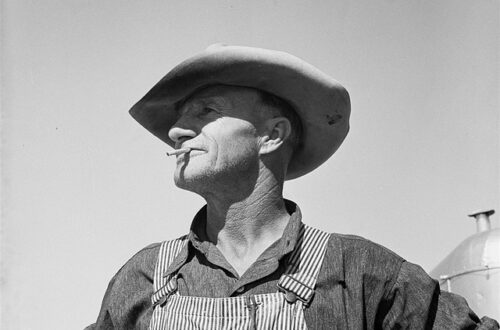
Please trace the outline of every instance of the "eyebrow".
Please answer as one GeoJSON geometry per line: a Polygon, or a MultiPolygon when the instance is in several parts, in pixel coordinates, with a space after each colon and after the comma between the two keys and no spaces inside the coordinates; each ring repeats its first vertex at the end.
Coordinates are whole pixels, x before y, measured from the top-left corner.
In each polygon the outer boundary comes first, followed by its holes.
{"type": "Polygon", "coordinates": [[[179,115],[184,115],[188,109],[193,106],[209,106],[213,105],[223,110],[230,107],[230,102],[225,98],[221,96],[207,96],[205,97],[200,97],[193,100],[186,100],[179,105],[178,110],[179,115]]]}

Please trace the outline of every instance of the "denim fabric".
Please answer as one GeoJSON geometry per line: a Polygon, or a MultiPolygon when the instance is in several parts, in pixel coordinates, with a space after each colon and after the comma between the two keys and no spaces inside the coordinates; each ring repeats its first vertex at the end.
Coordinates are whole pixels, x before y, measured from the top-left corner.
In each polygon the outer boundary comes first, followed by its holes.
{"type": "MultiPolygon", "coordinates": [[[[304,314],[309,329],[498,329],[498,323],[486,317],[480,320],[470,309],[463,298],[454,294],[440,291],[437,282],[429,277],[422,268],[406,261],[391,251],[367,240],[356,236],[332,234],[318,279],[315,296],[304,314]]],[[[229,297],[276,292],[278,280],[286,267],[286,257],[295,247],[301,222],[300,209],[294,204],[287,201],[287,207],[292,215],[281,239],[272,244],[240,278],[215,246],[205,238],[205,207],[196,215],[188,236],[189,242],[168,269],[167,273],[177,272],[179,294],[189,296],[216,297],[229,297]]],[[[112,279],[107,289],[97,321],[86,329],[147,329],[152,314],[151,297],[153,290],[153,274],[160,243],[147,246],[130,259],[112,279]]]]}

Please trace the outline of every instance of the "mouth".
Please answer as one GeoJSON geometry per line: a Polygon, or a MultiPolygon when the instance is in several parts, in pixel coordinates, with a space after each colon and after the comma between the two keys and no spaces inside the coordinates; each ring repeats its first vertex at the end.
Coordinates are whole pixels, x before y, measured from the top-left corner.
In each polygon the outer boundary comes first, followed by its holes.
{"type": "MultiPolygon", "coordinates": [[[[182,149],[187,149],[189,150],[176,155],[177,157],[177,161],[187,161],[192,158],[207,153],[207,151],[203,149],[194,147],[183,147],[182,149]]],[[[177,149],[177,150],[181,150],[181,149],[177,149]]]]}

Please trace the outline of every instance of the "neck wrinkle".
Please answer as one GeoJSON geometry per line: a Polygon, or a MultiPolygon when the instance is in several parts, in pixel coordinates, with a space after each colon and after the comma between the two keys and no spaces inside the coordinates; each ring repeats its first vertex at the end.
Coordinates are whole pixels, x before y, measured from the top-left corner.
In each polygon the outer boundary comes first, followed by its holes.
{"type": "Polygon", "coordinates": [[[271,244],[282,236],[285,227],[289,220],[289,216],[282,195],[283,184],[276,181],[272,175],[260,177],[261,178],[250,195],[242,200],[226,203],[222,200],[213,198],[207,201],[207,211],[206,234],[208,239],[218,247],[221,251],[228,250],[244,252],[256,246],[262,245],[266,246],[271,244]]]}

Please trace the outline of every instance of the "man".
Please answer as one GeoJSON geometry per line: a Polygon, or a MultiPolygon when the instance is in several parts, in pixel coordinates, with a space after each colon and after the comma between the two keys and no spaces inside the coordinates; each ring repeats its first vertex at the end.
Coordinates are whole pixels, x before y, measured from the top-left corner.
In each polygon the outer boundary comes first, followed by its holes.
{"type": "Polygon", "coordinates": [[[439,286],[419,267],[406,261],[387,249],[359,237],[326,233],[303,224],[298,206],[282,197],[284,181],[304,175],[318,167],[334,153],[348,134],[350,103],[348,93],[339,83],[304,61],[286,53],[254,48],[216,45],[180,64],[171,71],[131,109],[132,116],[147,129],[175,149],[177,164],[174,177],[176,186],[199,194],[208,202],[196,215],[187,236],[146,247],[125,264],[110,282],[94,329],[391,329],[396,328],[479,329],[499,329],[496,322],[485,317],[481,320],[470,310],[462,297],[439,291],[439,286]]]}

